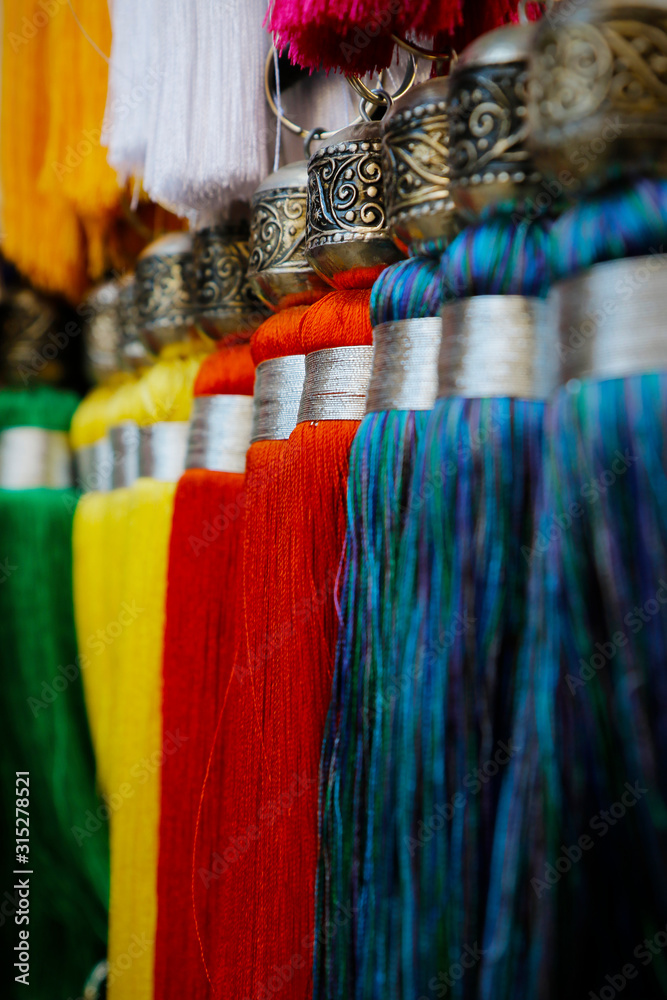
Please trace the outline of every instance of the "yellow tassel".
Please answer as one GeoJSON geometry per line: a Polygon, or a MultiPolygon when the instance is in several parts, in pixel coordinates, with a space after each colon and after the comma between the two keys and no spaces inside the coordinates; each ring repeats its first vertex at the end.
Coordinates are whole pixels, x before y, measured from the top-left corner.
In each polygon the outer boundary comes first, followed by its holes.
{"type": "Polygon", "coordinates": [[[0,155],[2,202],[3,253],[37,284],[50,291],[59,291],[78,301],[85,284],[85,263],[82,233],[75,212],[62,190],[54,190],[47,196],[37,191],[37,183],[44,164],[51,100],[48,90],[46,68],[49,26],[54,19],[72,16],[61,6],[45,26],[42,21],[47,16],[34,0],[14,0],[4,5],[0,131],[0,155]]]}
{"type": "MultiPolygon", "coordinates": [[[[86,703],[96,759],[98,784],[103,794],[111,789],[109,774],[113,742],[110,711],[111,683],[113,676],[113,645],[121,598],[119,588],[112,594],[111,581],[119,578],[118,569],[120,561],[118,531],[111,544],[110,539],[109,509],[113,499],[111,493],[91,492],[81,498],[75,511],[73,526],[73,582],[76,625],[86,703]]],[[[137,380],[131,375],[118,373],[90,392],[76,410],[72,420],[70,436],[73,449],[91,445],[105,436],[111,424],[111,403],[118,390],[137,380]]]]}
{"type": "Polygon", "coordinates": [[[100,144],[108,76],[108,64],[85,35],[89,35],[102,52],[109,53],[111,37],[107,4],[98,0],[73,0],[76,15],[87,33],[82,31],[68,4],[53,4],[53,12],[34,0],[14,0],[4,6],[0,131],[0,163],[3,198],[3,252],[39,286],[62,293],[77,302],[85,288],[87,263],[90,277],[98,277],[106,267],[105,240],[121,195],[115,174],[106,162],[106,151],[100,144]]]}
{"type": "MultiPolygon", "coordinates": [[[[178,752],[179,733],[163,737],[161,711],[161,676],[168,551],[176,484],[141,478],[128,490],[112,492],[129,494],[129,517],[126,528],[123,596],[131,623],[124,628],[115,646],[116,656],[113,727],[118,753],[113,772],[113,789],[122,801],[111,817],[111,882],[109,952],[110,977],[108,987],[109,1000],[152,1000],[157,900],[156,893],[161,765],[165,752],[178,752]]],[[[158,421],[187,420],[191,410],[194,380],[203,356],[201,343],[165,347],[158,362],[120,400],[127,406],[121,416],[145,425],[158,421]]],[[[118,497],[118,506],[128,501],[118,497]]],[[[122,389],[114,399],[117,406],[122,389]]]]}

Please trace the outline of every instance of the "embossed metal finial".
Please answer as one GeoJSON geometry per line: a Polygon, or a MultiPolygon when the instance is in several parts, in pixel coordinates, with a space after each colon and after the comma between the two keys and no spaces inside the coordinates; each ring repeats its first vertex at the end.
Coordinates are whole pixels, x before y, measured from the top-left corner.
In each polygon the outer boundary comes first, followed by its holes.
{"type": "Polygon", "coordinates": [[[184,339],[193,333],[195,316],[192,294],[193,279],[192,237],[190,233],[178,232],[163,236],[146,247],[139,256],[136,267],[136,301],[140,335],[148,350],[156,354],[167,344],[184,339]]]}
{"type": "Polygon", "coordinates": [[[489,208],[514,208],[533,195],[540,185],[541,177],[533,162],[528,143],[527,93],[528,63],[534,25],[507,25],[483,35],[464,50],[450,76],[449,95],[450,130],[449,137],[450,191],[457,208],[468,218],[473,220],[489,208]]]}
{"type": "Polygon", "coordinates": [[[308,162],[308,210],[306,228],[306,254],[315,269],[328,281],[343,271],[392,263],[401,256],[393,242],[387,227],[384,199],[380,128],[378,123],[370,122],[349,127],[339,132],[335,143],[329,142],[314,153],[308,162]]]}
{"type": "Polygon", "coordinates": [[[194,233],[193,254],[194,261],[193,278],[193,297],[197,323],[209,337],[217,340],[226,335],[244,332],[248,336],[266,317],[267,313],[251,290],[246,276],[249,254],[247,234],[238,227],[215,225],[194,233]]]}
{"type": "Polygon", "coordinates": [[[85,361],[88,377],[95,383],[103,382],[107,377],[117,371],[121,339],[121,328],[119,311],[120,299],[120,283],[115,280],[109,280],[95,287],[84,299],[80,311],[85,318],[84,332],[85,354],[85,361]]]}
{"type": "Polygon", "coordinates": [[[276,171],[263,181],[253,195],[250,235],[250,253],[247,272],[250,285],[259,298],[272,309],[278,308],[280,302],[288,296],[324,291],[325,285],[309,264],[304,253],[305,247],[307,169],[306,161],[297,161],[276,171]]]}
{"type": "Polygon", "coordinates": [[[641,173],[667,175],[667,8],[663,0],[592,0],[585,4],[559,4],[543,18],[536,35],[531,70],[529,110],[532,140],[538,165],[548,177],[561,179],[564,188],[574,192],[578,187],[591,187],[624,174],[641,173]]]}
{"type": "Polygon", "coordinates": [[[135,371],[151,364],[152,358],[148,353],[139,335],[139,321],[136,297],[137,290],[135,275],[130,273],[123,276],[119,282],[118,316],[120,331],[119,358],[119,367],[125,371],[135,371]]]}
{"type": "Polygon", "coordinates": [[[390,232],[401,249],[405,249],[413,242],[454,235],[457,228],[454,205],[449,190],[448,139],[448,77],[436,77],[413,88],[394,104],[382,121],[382,159],[386,210],[390,232]]]}

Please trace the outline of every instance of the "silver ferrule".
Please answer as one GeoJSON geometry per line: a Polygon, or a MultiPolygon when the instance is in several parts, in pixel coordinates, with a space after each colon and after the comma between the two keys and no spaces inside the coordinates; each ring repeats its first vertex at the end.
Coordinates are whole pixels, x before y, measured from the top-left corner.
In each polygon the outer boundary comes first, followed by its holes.
{"type": "Polygon", "coordinates": [[[139,476],[167,483],[176,483],[185,470],[185,462],[188,443],[189,421],[165,421],[139,427],[139,476]]]}
{"type": "Polygon", "coordinates": [[[601,380],[667,370],[667,339],[665,335],[665,319],[667,312],[667,255],[660,254],[597,264],[577,276],[558,283],[548,299],[558,318],[558,350],[560,362],[560,383],[564,384],[573,379],[593,378],[601,380]]]}
{"type": "Polygon", "coordinates": [[[438,397],[506,397],[529,400],[544,400],[550,395],[556,385],[558,366],[555,325],[551,320],[546,302],[541,299],[516,295],[481,295],[445,305],[442,310],[442,338],[438,369],[439,382],[438,397]]]}
{"type": "Polygon", "coordinates": [[[108,437],[104,437],[90,445],[77,448],[75,452],[76,486],[84,492],[99,491],[106,491],[111,490],[113,462],[111,444],[108,437]]]}
{"type": "Polygon", "coordinates": [[[256,367],[251,443],[266,440],[286,440],[296,426],[305,375],[305,356],[301,354],[266,360],[256,367]]]}
{"type": "Polygon", "coordinates": [[[304,385],[297,422],[328,420],[362,420],[366,410],[366,397],[372,369],[373,348],[369,346],[349,346],[319,350],[306,355],[304,385]]]}
{"type": "Polygon", "coordinates": [[[247,451],[250,444],[253,414],[253,397],[245,395],[214,395],[195,397],[193,405],[185,467],[189,469],[205,469],[218,472],[244,473],[247,451]]]}
{"type": "Polygon", "coordinates": [[[373,354],[372,371],[366,399],[366,413],[394,410],[431,410],[437,397],[438,383],[438,358],[441,339],[442,323],[441,316],[388,321],[373,328],[373,354]]]}
{"type": "Polygon", "coordinates": [[[110,443],[112,458],[111,489],[130,487],[139,476],[139,428],[135,421],[126,420],[110,428],[108,436],[110,443]]]}
{"type": "Polygon", "coordinates": [[[59,489],[67,488],[73,486],[72,465],[72,458],[67,434],[59,431],[51,431],[36,427],[24,427],[8,428],[0,433],[0,488],[10,490],[19,490],[48,487],[59,489]]]}

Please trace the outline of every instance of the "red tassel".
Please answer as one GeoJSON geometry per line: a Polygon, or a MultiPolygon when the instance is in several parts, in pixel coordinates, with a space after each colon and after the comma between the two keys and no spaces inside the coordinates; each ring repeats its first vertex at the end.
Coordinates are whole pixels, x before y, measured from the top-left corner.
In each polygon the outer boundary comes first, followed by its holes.
{"type": "MultiPolygon", "coordinates": [[[[195,910],[215,931],[215,942],[202,934],[203,954],[213,986],[213,995],[239,999],[249,995],[258,942],[258,907],[263,899],[258,877],[260,851],[264,851],[266,827],[259,815],[261,784],[266,763],[261,740],[268,674],[266,670],[269,642],[275,639],[275,604],[281,582],[276,557],[276,539],[282,511],[281,460],[286,441],[260,441],[251,445],[247,456],[243,503],[245,513],[241,579],[237,583],[238,594],[235,609],[238,624],[233,671],[202,795],[192,882],[195,910]]],[[[251,347],[254,363],[293,353],[295,336],[307,305],[287,307],[270,318],[253,334],[251,347]]]]}
{"type": "MultiPolygon", "coordinates": [[[[217,915],[212,908],[198,907],[199,927],[195,924],[192,901],[192,863],[195,828],[204,777],[232,667],[236,594],[239,586],[244,475],[191,469],[182,476],[177,488],[170,546],[163,671],[163,751],[159,860],[158,871],[158,914],[155,961],[155,1000],[209,999],[210,987],[203,962],[198,934],[210,950],[217,915]]],[[[253,394],[254,368],[248,344],[233,346],[222,345],[204,361],[195,384],[195,395],[253,394]]],[[[203,823],[198,838],[202,845],[211,843],[216,833],[203,823]]]]}

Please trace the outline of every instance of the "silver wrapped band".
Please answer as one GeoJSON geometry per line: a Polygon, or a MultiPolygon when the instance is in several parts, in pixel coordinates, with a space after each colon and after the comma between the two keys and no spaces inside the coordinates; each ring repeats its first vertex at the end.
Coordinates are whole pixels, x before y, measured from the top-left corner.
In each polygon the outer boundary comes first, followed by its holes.
{"type": "Polygon", "coordinates": [[[111,489],[113,461],[110,439],[105,437],[91,445],[79,447],[75,452],[76,484],[83,492],[98,491],[106,491],[111,489]]]}
{"type": "Polygon", "coordinates": [[[319,350],[305,355],[305,380],[297,422],[328,420],[361,420],[365,413],[367,391],[372,371],[373,348],[369,346],[353,346],[319,350]]]}
{"type": "Polygon", "coordinates": [[[438,357],[441,339],[442,323],[440,316],[435,317],[406,319],[387,322],[376,326],[373,331],[373,359],[372,372],[367,394],[365,413],[369,413],[390,410],[431,410],[437,397],[438,383],[438,357]]]}
{"type": "Polygon", "coordinates": [[[139,427],[139,476],[169,483],[175,483],[185,470],[185,461],[188,443],[189,421],[165,421],[139,427]]]}
{"type": "Polygon", "coordinates": [[[243,473],[245,469],[246,453],[250,443],[253,414],[253,397],[242,395],[215,395],[195,397],[191,419],[185,468],[234,473],[243,473]]]}
{"type": "Polygon", "coordinates": [[[550,320],[547,304],[542,299],[513,295],[483,295],[444,305],[442,312],[442,339],[438,367],[438,397],[507,397],[530,400],[545,400],[555,388],[558,368],[555,326],[550,320]]]}
{"type": "Polygon", "coordinates": [[[251,443],[263,440],[286,440],[295,428],[303,388],[305,372],[305,355],[291,355],[265,361],[259,364],[256,368],[251,443]]]}
{"type": "Polygon", "coordinates": [[[8,490],[20,490],[46,487],[60,489],[73,486],[72,465],[72,457],[67,433],[47,430],[41,428],[24,426],[6,429],[0,433],[0,488],[8,490]]]}
{"type": "Polygon", "coordinates": [[[560,380],[563,385],[572,379],[595,378],[601,380],[667,370],[667,338],[664,333],[667,314],[667,256],[661,254],[597,264],[576,277],[560,282],[549,298],[558,316],[559,334],[560,380]]]}
{"type": "Polygon", "coordinates": [[[112,457],[111,489],[130,487],[139,476],[139,428],[135,421],[126,420],[110,428],[109,435],[112,457]]]}

